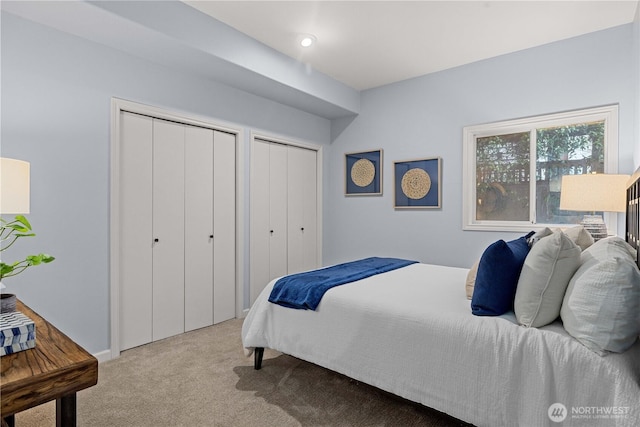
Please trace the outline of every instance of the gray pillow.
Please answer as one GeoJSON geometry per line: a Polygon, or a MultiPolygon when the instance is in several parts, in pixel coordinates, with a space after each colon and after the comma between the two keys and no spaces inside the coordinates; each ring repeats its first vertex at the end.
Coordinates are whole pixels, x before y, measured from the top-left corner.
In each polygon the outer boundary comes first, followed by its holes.
{"type": "Polygon", "coordinates": [[[558,229],[550,235],[543,237],[534,244],[526,258],[519,279],[514,304],[516,318],[519,324],[529,327],[539,327],[550,323],[558,318],[565,293],[570,280],[580,264],[581,249],[565,234],[558,229]]]}

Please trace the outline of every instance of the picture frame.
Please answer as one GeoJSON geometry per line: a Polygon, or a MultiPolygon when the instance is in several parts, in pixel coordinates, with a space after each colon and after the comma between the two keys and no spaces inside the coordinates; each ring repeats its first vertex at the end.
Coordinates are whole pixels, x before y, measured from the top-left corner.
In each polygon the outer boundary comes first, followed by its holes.
{"type": "Polygon", "coordinates": [[[383,194],[382,182],[383,166],[383,149],[379,149],[369,151],[350,153],[345,153],[345,196],[378,196],[383,194]]]}
{"type": "Polygon", "coordinates": [[[397,209],[434,209],[441,208],[441,167],[442,159],[438,157],[394,162],[394,207],[397,209]]]}

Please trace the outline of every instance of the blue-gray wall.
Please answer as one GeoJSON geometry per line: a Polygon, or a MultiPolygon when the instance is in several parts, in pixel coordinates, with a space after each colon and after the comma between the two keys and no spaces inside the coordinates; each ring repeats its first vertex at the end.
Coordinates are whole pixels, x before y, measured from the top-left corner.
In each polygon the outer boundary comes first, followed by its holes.
{"type": "MultiPolygon", "coordinates": [[[[2,17],[1,122],[2,156],[28,160],[31,164],[31,212],[29,217],[37,236],[14,246],[10,254],[17,259],[20,253],[49,252],[57,259],[51,264],[30,269],[21,275],[5,281],[9,291],[15,292],[34,309],[91,352],[99,352],[110,348],[109,291],[109,211],[110,106],[111,96],[226,122],[235,123],[245,130],[245,152],[248,156],[250,129],[318,144],[328,144],[330,139],[330,121],[209,80],[164,67],[3,12],[2,17]]],[[[248,186],[248,161],[245,182],[248,186]]],[[[245,224],[249,224],[247,207],[245,224]]],[[[248,187],[244,195],[248,201],[248,187]]]]}
{"type": "Polygon", "coordinates": [[[634,72],[632,24],[623,26],[451,69],[363,92],[360,115],[343,129],[332,144],[328,158],[330,182],[325,194],[325,229],[324,262],[332,263],[376,254],[411,258],[430,263],[467,267],[477,260],[486,246],[499,238],[514,238],[514,233],[462,231],[462,134],[464,126],[609,104],[619,104],[619,172],[630,173],[634,170],[633,155],[637,137],[634,130],[637,114],[635,89],[638,77],[634,72]],[[393,161],[432,157],[441,156],[443,165],[442,210],[393,211],[393,161]],[[378,149],[384,149],[384,195],[380,197],[347,197],[343,196],[344,152],[378,149]]]}
{"type": "MultiPolygon", "coordinates": [[[[358,116],[330,121],[205,78],[156,64],[3,12],[1,33],[2,155],[30,160],[32,169],[31,220],[39,236],[20,245],[22,252],[47,251],[58,257],[53,264],[32,269],[6,283],[34,308],[93,353],[109,349],[109,150],[110,100],[112,96],[232,123],[245,129],[245,166],[249,157],[248,137],[251,129],[325,145],[324,230],[324,264],[375,254],[399,256],[448,265],[469,266],[490,241],[513,234],[461,231],[462,128],[467,125],[613,103],[620,104],[620,172],[631,172],[637,163],[632,160],[638,141],[638,60],[637,23],[464,66],[363,92],[358,116]],[[443,157],[443,209],[426,211],[393,211],[393,178],[390,172],[393,161],[435,156],[443,157]],[[384,195],[380,197],[344,197],[344,152],[384,148],[384,195]]],[[[248,231],[248,167],[245,178],[245,227],[248,231]]],[[[245,236],[245,254],[248,250],[248,232],[245,236]]]]}

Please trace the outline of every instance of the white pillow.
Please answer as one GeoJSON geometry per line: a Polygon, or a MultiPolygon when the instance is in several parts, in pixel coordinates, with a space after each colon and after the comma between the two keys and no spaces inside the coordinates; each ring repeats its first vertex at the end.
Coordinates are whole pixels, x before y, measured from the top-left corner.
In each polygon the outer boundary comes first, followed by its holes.
{"type": "Polygon", "coordinates": [[[465,288],[467,299],[471,300],[473,295],[475,284],[479,263],[477,260],[470,269],[467,276],[466,281],[465,288]]]}
{"type": "Polygon", "coordinates": [[[566,235],[558,230],[551,234],[538,240],[531,249],[525,260],[519,279],[516,291],[514,306],[515,315],[519,324],[529,327],[539,327],[551,323],[558,318],[565,293],[570,280],[580,264],[581,249],[566,235]]]}
{"type": "Polygon", "coordinates": [[[581,254],[581,265],[572,278],[566,291],[561,310],[561,315],[566,331],[588,348],[601,355],[611,352],[622,352],[632,346],[640,333],[640,272],[631,257],[624,241],[618,237],[601,239],[581,254]]]}
{"type": "Polygon", "coordinates": [[[594,242],[593,236],[584,228],[585,227],[580,225],[563,230],[565,234],[584,251],[591,246],[594,242]]]}
{"type": "Polygon", "coordinates": [[[631,262],[635,262],[635,259],[631,253],[635,250],[630,245],[621,238],[617,236],[611,236],[599,240],[592,245],[587,249],[583,251],[582,264],[592,258],[602,261],[618,256],[631,262]]]}
{"type": "Polygon", "coordinates": [[[544,237],[551,235],[553,232],[550,228],[546,227],[537,232],[527,240],[528,243],[530,247],[532,247],[540,240],[544,237]]]}

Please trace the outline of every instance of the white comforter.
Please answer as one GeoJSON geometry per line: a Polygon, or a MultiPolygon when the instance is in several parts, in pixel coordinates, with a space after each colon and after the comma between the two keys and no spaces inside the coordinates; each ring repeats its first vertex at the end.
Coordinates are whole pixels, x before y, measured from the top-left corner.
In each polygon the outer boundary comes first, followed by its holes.
{"type": "Polygon", "coordinates": [[[601,357],[587,349],[566,333],[560,322],[538,329],[518,326],[512,313],[498,317],[473,317],[463,289],[468,269],[422,264],[416,264],[334,288],[327,292],[316,311],[298,310],[278,306],[267,301],[275,280],[267,286],[251,309],[243,324],[242,339],[248,356],[255,347],[270,348],[319,365],[479,426],[531,426],[560,425],[550,421],[548,411],[551,404],[560,403],[567,408],[566,418],[561,425],[600,426],[637,426],[640,419],[640,342],[624,353],[601,357]]]}

